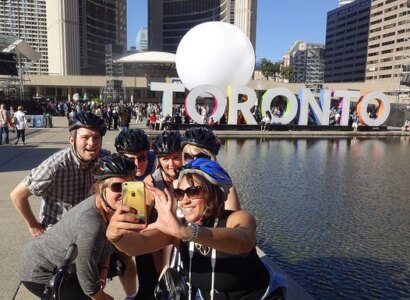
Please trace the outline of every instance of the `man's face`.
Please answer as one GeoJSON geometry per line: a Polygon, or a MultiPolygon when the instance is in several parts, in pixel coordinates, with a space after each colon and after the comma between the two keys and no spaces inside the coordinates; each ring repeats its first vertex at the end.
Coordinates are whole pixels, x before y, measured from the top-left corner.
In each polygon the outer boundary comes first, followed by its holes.
{"type": "Polygon", "coordinates": [[[124,153],[124,155],[131,159],[133,159],[135,163],[136,169],[136,176],[142,176],[144,173],[147,167],[149,162],[148,159],[148,155],[147,150],[144,150],[139,152],[133,153],[124,153]]]}
{"type": "Polygon", "coordinates": [[[101,134],[97,131],[91,129],[85,128],[80,128],[76,130],[75,137],[70,134],[69,140],[70,144],[75,145],[77,154],[85,161],[91,161],[95,160],[98,156],[102,146],[102,138],[101,134]]]}

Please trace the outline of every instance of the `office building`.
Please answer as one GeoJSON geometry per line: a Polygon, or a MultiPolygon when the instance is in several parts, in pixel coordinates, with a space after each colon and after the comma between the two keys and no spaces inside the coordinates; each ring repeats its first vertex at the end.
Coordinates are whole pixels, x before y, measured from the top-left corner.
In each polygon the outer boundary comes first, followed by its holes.
{"type": "Polygon", "coordinates": [[[410,22],[409,15],[410,1],[406,0],[372,0],[368,44],[366,76],[366,80],[371,80],[393,78],[397,78],[406,68],[405,66],[410,64],[410,22]]]}
{"type": "Polygon", "coordinates": [[[105,46],[108,44],[117,45],[112,49],[120,49],[121,53],[126,53],[126,0],[109,1],[103,0],[53,0],[47,2],[48,53],[49,57],[49,70],[50,74],[71,75],[79,74],[84,75],[100,75],[105,74],[105,57],[106,59],[105,46]]]}
{"type": "Polygon", "coordinates": [[[325,65],[324,82],[351,82],[364,81],[366,74],[366,64],[368,47],[369,27],[371,0],[357,0],[353,2],[328,12],[327,17],[327,24],[325,50],[325,65]]]}
{"type": "Polygon", "coordinates": [[[37,52],[41,54],[41,58],[34,63],[33,63],[22,56],[22,62],[25,67],[25,72],[33,74],[48,74],[48,63],[47,38],[46,4],[46,0],[27,1],[15,0],[0,1],[0,35],[10,35],[23,40],[27,43],[37,52]]]}
{"type": "Polygon", "coordinates": [[[339,7],[343,6],[344,5],[348,4],[356,0],[339,0],[339,7]]]}
{"type": "Polygon", "coordinates": [[[138,31],[136,39],[136,50],[139,52],[143,52],[148,51],[148,30],[145,26],[138,31]]]}
{"type": "Polygon", "coordinates": [[[105,73],[105,44],[121,45],[126,52],[126,0],[30,0],[2,0],[0,4],[0,34],[9,34],[14,35],[24,40],[42,56],[38,62],[28,66],[26,72],[33,74],[74,75],[96,75],[105,73]]]}
{"type": "Polygon", "coordinates": [[[257,0],[149,0],[148,5],[148,13],[149,51],[162,51],[176,53],[177,48],[180,41],[185,34],[190,29],[199,24],[210,21],[221,21],[228,22],[237,26],[246,34],[255,48],[256,36],[256,22],[257,0]]]}

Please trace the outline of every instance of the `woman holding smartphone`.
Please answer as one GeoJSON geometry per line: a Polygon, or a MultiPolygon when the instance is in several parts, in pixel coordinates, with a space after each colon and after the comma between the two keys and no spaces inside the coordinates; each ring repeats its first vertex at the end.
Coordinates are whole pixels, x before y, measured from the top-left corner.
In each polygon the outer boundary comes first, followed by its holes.
{"type": "Polygon", "coordinates": [[[173,196],[167,191],[152,188],[159,217],[155,223],[146,226],[138,223],[137,219],[128,213],[131,208],[124,206],[118,208],[112,219],[107,230],[107,236],[115,245],[120,250],[130,255],[152,252],[167,245],[174,245],[179,249],[183,263],[183,268],[192,287],[190,291],[191,299],[283,299],[285,293],[286,279],[282,277],[280,281],[277,276],[271,276],[270,267],[262,262],[256,252],[256,221],[252,215],[244,211],[230,211],[223,208],[232,183],[228,174],[217,162],[206,159],[199,158],[185,165],[179,175],[178,185],[173,191],[173,196]],[[181,221],[176,215],[174,209],[177,204],[182,209],[186,222],[181,221]]]}
{"type": "Polygon", "coordinates": [[[77,244],[78,254],[74,262],[75,266],[75,273],[71,273],[60,288],[60,299],[100,299],[109,300],[114,299],[104,291],[107,277],[119,275],[126,295],[126,299],[132,299],[136,294],[136,274],[135,265],[132,259],[123,253],[119,253],[106,238],[106,229],[115,211],[120,205],[122,197],[122,183],[132,180],[135,170],[134,161],[118,154],[113,154],[99,160],[95,167],[95,175],[96,182],[94,186],[95,194],[84,200],[66,213],[62,219],[43,234],[30,242],[23,250],[19,264],[19,272],[22,283],[33,294],[41,298],[46,286],[49,282],[55,268],[63,264],[65,254],[71,242],[77,244]],[[118,263],[122,266],[122,274],[116,274],[118,263]]]}
{"type": "MultiPolygon", "coordinates": [[[[221,142],[218,138],[213,131],[205,127],[192,127],[194,128],[187,129],[183,137],[182,144],[183,148],[182,153],[182,159],[183,165],[195,159],[199,158],[203,158],[210,159],[216,161],[217,159],[217,155],[221,147],[221,142]]],[[[227,201],[225,203],[225,208],[232,211],[240,210],[240,206],[239,197],[236,189],[234,185],[232,185],[227,201]]]]}

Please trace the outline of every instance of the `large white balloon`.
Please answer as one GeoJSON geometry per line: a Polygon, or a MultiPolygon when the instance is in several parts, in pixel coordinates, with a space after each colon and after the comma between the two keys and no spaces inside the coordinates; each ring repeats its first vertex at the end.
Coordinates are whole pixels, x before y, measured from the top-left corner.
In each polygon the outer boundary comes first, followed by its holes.
{"type": "Polygon", "coordinates": [[[177,49],[176,56],[176,69],[181,80],[188,90],[200,85],[210,84],[218,87],[225,93],[228,85],[237,86],[246,86],[252,75],[255,64],[255,55],[253,47],[246,35],[237,27],[231,24],[223,22],[207,22],[198,25],[189,30],[182,39],[177,49]]]}

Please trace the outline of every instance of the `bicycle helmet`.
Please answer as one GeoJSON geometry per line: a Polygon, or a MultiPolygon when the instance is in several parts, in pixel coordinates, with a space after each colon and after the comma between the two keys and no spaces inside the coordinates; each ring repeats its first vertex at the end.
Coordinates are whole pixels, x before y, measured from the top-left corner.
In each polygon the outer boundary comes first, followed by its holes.
{"type": "Polygon", "coordinates": [[[215,161],[203,158],[199,158],[194,160],[193,160],[188,163],[180,168],[179,179],[180,181],[185,174],[197,174],[203,177],[211,183],[220,187],[227,196],[232,185],[232,181],[228,173],[215,161]]]}
{"type": "Polygon", "coordinates": [[[108,156],[102,158],[96,163],[95,167],[94,178],[99,181],[104,180],[108,178],[115,177],[126,177],[135,175],[135,164],[133,160],[126,157],[117,153],[115,153],[108,156]]]}
{"type": "Polygon", "coordinates": [[[127,129],[129,130],[124,130],[119,133],[115,140],[115,147],[118,153],[122,153],[126,152],[133,153],[139,152],[144,150],[148,150],[150,146],[149,141],[148,135],[146,134],[144,130],[138,129],[127,129]]]}
{"type": "Polygon", "coordinates": [[[106,125],[105,120],[101,118],[90,112],[85,112],[81,111],[83,112],[78,113],[74,116],[72,120],[70,120],[68,128],[70,132],[79,128],[86,128],[96,130],[96,131],[100,132],[101,136],[105,136],[107,129],[106,125]]]}
{"type": "Polygon", "coordinates": [[[181,142],[181,135],[179,131],[175,130],[170,130],[172,131],[165,131],[161,134],[156,136],[155,140],[153,141],[151,146],[156,156],[158,157],[170,154],[176,151],[181,150],[182,147],[181,142]]]}
{"type": "Polygon", "coordinates": [[[215,155],[217,155],[219,151],[221,146],[221,142],[217,136],[215,135],[213,131],[205,127],[194,127],[186,130],[184,136],[182,143],[182,146],[185,146],[187,144],[191,144],[200,147],[204,148],[210,151],[215,155]]]}

